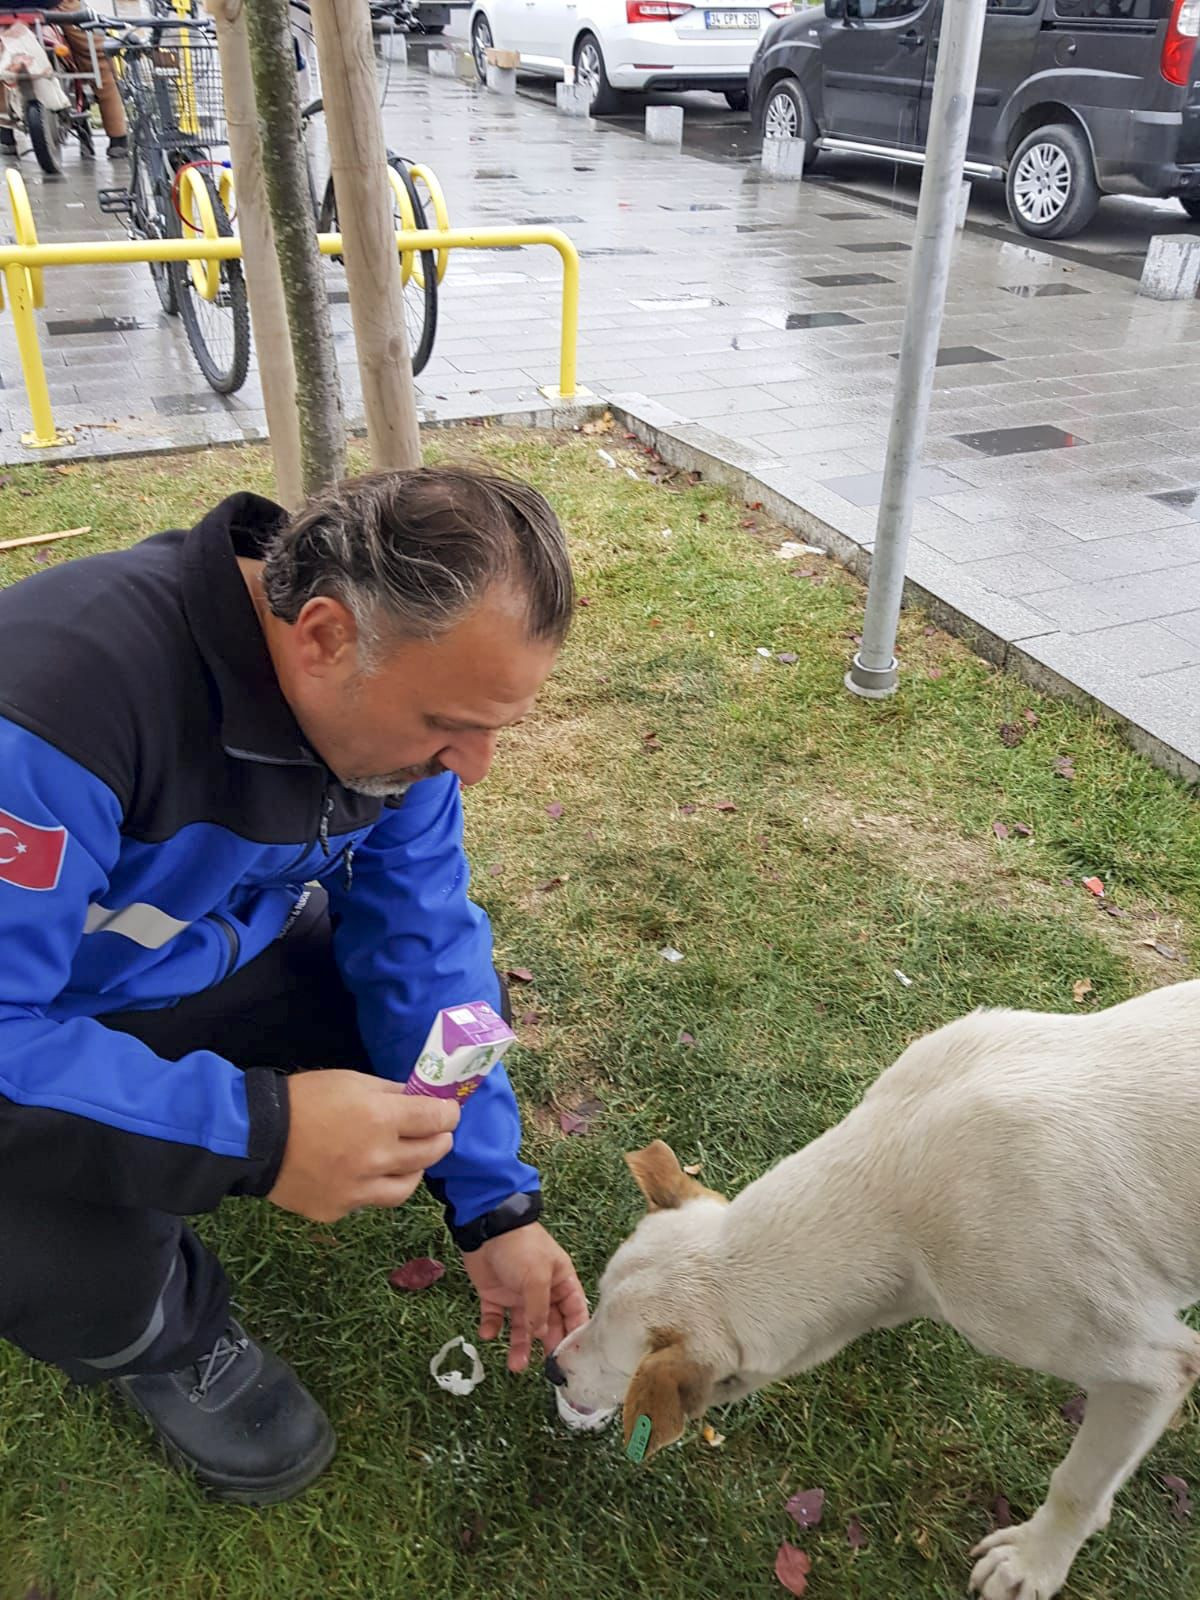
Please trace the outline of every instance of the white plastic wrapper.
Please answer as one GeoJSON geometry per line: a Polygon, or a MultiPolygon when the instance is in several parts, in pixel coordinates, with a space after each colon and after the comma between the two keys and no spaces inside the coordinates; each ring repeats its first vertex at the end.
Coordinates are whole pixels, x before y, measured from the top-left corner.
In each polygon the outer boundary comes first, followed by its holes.
{"type": "Polygon", "coordinates": [[[430,1363],[430,1373],[438,1387],[451,1394],[461,1397],[469,1396],[484,1380],[485,1374],[476,1347],[460,1336],[447,1342],[438,1352],[430,1363]],[[469,1375],[456,1368],[442,1372],[442,1364],[457,1347],[461,1347],[463,1357],[472,1364],[469,1375]]]}
{"type": "Polygon", "coordinates": [[[595,1432],[606,1426],[615,1414],[615,1408],[592,1411],[574,1408],[566,1398],[562,1388],[556,1388],[555,1393],[557,1411],[560,1419],[570,1430],[578,1432],[595,1432]]]}

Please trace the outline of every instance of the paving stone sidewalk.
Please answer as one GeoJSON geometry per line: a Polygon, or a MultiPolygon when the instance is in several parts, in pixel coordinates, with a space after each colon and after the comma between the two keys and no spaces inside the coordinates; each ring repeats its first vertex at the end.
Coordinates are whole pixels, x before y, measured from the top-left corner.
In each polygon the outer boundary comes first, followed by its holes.
{"type": "MultiPolygon", "coordinates": [[[[456,223],[554,222],[575,238],[584,259],[579,377],[595,394],[648,410],[658,425],[739,467],[859,548],[871,548],[913,227],[910,217],[813,181],[789,186],[761,179],[756,163],[721,165],[661,149],[618,129],[563,119],[536,99],[506,100],[415,66],[393,70],[385,111],[391,144],[439,173],[456,223]]],[[[909,568],[917,584],[1001,642],[1006,659],[1057,688],[1077,686],[1143,731],[1155,755],[1194,778],[1200,763],[1200,306],[1139,301],[1128,278],[969,233],[958,244],[909,568]]],[[[203,385],[178,328],[162,316],[144,267],[49,272],[43,338],[57,418],[92,452],[259,437],[263,420],[255,370],[242,394],[223,400],[203,385]]],[[[536,407],[539,385],[556,382],[560,267],[551,251],[456,253],[443,286],[436,355],[418,385],[430,421],[536,407]]],[[[22,162],[43,239],[115,233],[95,207],[95,187],[111,181],[105,160],[43,185],[27,158],[22,162]]],[[[29,460],[18,433],[28,425],[10,320],[0,313],[0,460],[29,460]]],[[[349,412],[359,411],[347,306],[334,306],[349,412]]]]}

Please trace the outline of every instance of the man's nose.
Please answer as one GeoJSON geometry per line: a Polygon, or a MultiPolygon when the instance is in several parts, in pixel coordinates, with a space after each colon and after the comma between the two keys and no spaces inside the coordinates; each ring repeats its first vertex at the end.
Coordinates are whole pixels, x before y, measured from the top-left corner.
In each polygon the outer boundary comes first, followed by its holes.
{"type": "Polygon", "coordinates": [[[464,786],[470,786],[481,781],[489,771],[495,755],[497,736],[494,732],[469,735],[457,735],[452,746],[439,753],[439,759],[444,767],[456,773],[464,786]]]}
{"type": "Polygon", "coordinates": [[[565,1386],[568,1380],[566,1375],[562,1370],[554,1354],[550,1354],[546,1358],[544,1365],[544,1373],[549,1382],[557,1388],[561,1388],[565,1386]]]}

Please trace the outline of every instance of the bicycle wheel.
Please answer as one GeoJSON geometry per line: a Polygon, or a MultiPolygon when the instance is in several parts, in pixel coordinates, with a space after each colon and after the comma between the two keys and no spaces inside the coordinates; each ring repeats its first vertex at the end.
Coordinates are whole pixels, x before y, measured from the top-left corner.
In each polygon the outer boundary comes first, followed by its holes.
{"type": "Polygon", "coordinates": [[[62,150],[62,131],[59,113],[47,110],[37,98],[31,94],[26,98],[23,109],[26,126],[38,165],[46,175],[59,176],[63,173],[62,150]]]}
{"type": "MultiPolygon", "coordinates": [[[[135,146],[131,182],[134,197],[133,222],[138,234],[148,239],[158,239],[166,237],[164,205],[168,202],[161,185],[156,183],[150,167],[142,151],[135,146]]],[[[169,316],[177,316],[180,311],[171,269],[168,263],[150,262],[148,266],[162,309],[169,316]]]]}
{"type": "MultiPolygon", "coordinates": [[[[250,354],[250,324],[245,284],[239,261],[233,260],[218,263],[217,294],[210,301],[199,290],[188,263],[172,263],[170,269],[180,316],[190,345],[207,383],[219,394],[235,393],[245,382],[250,354]]],[[[215,217],[219,236],[231,236],[233,231],[217,190],[207,173],[198,173],[215,217]]],[[[173,202],[166,216],[168,237],[193,236],[195,228],[185,228],[173,202]]]]}
{"type": "MultiPolygon", "coordinates": [[[[418,375],[428,363],[435,339],[437,320],[437,277],[436,252],[418,252],[418,262],[403,288],[406,327],[413,374],[418,375]]],[[[389,164],[397,174],[406,190],[415,227],[424,230],[427,225],[424,208],[401,157],[389,157],[389,164]]],[[[327,182],[319,213],[318,226],[321,232],[339,232],[335,191],[332,176],[327,182]]],[[[407,227],[408,219],[403,215],[399,203],[395,202],[393,208],[393,226],[397,230],[407,227]]],[[[340,255],[328,258],[341,263],[340,255]]]]}

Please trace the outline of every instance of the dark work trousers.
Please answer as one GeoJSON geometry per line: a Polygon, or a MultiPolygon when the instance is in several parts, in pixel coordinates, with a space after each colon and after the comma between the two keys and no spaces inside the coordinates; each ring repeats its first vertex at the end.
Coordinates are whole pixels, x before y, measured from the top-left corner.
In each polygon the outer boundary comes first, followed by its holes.
{"type": "MultiPolygon", "coordinates": [[[[150,1209],[117,1209],[7,1192],[0,1172],[0,1335],[35,1357],[59,1366],[78,1382],[93,1383],[123,1374],[172,1371],[208,1352],[227,1323],[230,1290],[221,1264],[177,1215],[150,1209]]],[[[198,1049],[213,1050],[243,1068],[262,1067],[285,1071],[332,1067],[370,1070],[351,999],[341,982],[333,960],[326,896],[316,890],[289,934],[223,983],[165,1010],[109,1015],[104,1024],[139,1038],[169,1061],[198,1049]]]]}

